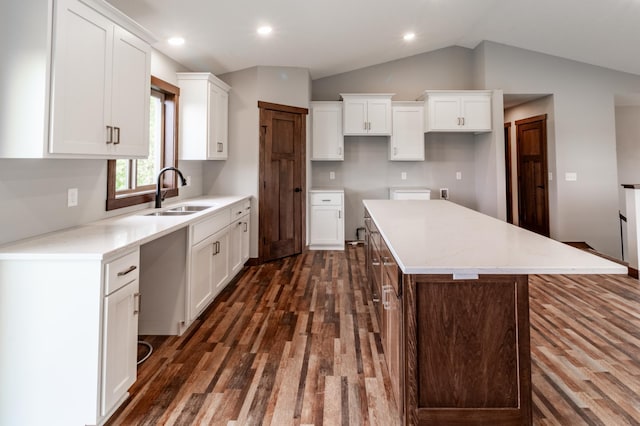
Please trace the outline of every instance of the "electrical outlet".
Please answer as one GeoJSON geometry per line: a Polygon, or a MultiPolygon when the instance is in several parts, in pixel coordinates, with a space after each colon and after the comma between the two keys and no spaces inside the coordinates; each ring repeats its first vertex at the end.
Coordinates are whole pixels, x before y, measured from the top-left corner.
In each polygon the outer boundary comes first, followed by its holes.
{"type": "Polygon", "coordinates": [[[334,171],[330,171],[329,175],[329,179],[332,180],[336,179],[335,178],[335,173],[334,171]]]}
{"type": "Polygon", "coordinates": [[[68,189],[67,206],[69,207],[73,207],[78,205],[78,189],[76,188],[70,188],[68,189]]]}
{"type": "Polygon", "coordinates": [[[448,188],[440,188],[440,198],[446,200],[449,198],[448,188]]]}
{"type": "Polygon", "coordinates": [[[401,172],[401,178],[402,180],[406,180],[407,178],[407,173],[405,172],[401,172]]]}
{"type": "Polygon", "coordinates": [[[458,171],[457,173],[456,171],[456,180],[462,180],[462,172],[458,171]]]}

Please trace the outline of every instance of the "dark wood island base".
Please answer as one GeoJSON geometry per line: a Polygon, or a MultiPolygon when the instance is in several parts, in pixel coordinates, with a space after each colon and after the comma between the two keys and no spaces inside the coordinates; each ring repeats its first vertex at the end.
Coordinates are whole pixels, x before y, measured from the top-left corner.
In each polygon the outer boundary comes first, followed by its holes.
{"type": "Polygon", "coordinates": [[[471,280],[454,280],[451,275],[403,275],[404,339],[405,368],[404,405],[404,423],[410,425],[532,425],[531,367],[529,325],[528,275],[483,275],[471,280]]]}

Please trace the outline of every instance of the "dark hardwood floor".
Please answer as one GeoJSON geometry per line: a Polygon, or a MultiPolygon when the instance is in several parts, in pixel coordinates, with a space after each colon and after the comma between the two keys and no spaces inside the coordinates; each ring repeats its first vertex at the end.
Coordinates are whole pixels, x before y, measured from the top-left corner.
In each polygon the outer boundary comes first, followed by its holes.
{"type": "MultiPolygon", "coordinates": [[[[109,425],[219,425],[391,425],[399,423],[382,351],[378,326],[366,293],[363,246],[348,246],[345,252],[306,252],[301,255],[247,268],[235,282],[231,283],[199,320],[181,337],[146,337],[156,349],[148,360],[139,366],[138,380],[131,389],[131,397],[110,420],[109,425]]],[[[534,425],[640,425],[640,287],[637,280],[621,276],[531,276],[530,281],[534,425]]]]}

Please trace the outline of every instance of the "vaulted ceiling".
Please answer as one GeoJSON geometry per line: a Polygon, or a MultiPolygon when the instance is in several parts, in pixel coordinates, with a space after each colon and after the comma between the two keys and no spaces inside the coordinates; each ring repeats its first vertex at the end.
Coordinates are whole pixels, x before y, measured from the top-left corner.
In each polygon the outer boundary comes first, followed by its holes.
{"type": "Polygon", "coordinates": [[[235,0],[227,1],[193,0],[107,0],[151,31],[159,40],[154,47],[194,71],[207,71],[220,74],[259,65],[307,67],[314,79],[454,45],[473,48],[484,39],[640,75],[640,0],[315,0],[235,0]],[[165,41],[176,34],[187,40],[182,47],[171,46],[165,41]],[[267,37],[259,36],[255,30],[262,25],[270,25],[274,30],[267,37]],[[410,42],[403,41],[403,33],[414,32],[416,37],[410,42]]]}

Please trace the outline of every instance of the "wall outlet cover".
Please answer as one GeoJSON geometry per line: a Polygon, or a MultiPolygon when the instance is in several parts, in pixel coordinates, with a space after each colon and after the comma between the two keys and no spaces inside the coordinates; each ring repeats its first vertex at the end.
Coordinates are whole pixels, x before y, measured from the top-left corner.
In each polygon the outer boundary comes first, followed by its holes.
{"type": "Polygon", "coordinates": [[[402,180],[406,180],[407,178],[407,173],[405,172],[401,172],[401,178],[402,180]]]}
{"type": "Polygon", "coordinates": [[[330,171],[329,175],[329,179],[332,180],[336,179],[335,178],[335,173],[334,171],[330,171]]]}
{"type": "Polygon", "coordinates": [[[456,180],[462,180],[462,172],[458,171],[457,173],[456,171],[456,180]]]}
{"type": "Polygon", "coordinates": [[[76,188],[70,188],[68,189],[67,206],[69,207],[73,207],[78,205],[78,189],[76,188]]]}

